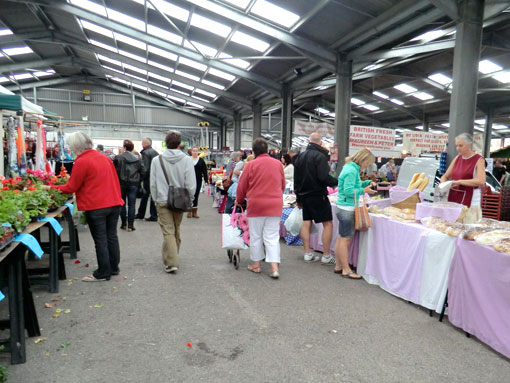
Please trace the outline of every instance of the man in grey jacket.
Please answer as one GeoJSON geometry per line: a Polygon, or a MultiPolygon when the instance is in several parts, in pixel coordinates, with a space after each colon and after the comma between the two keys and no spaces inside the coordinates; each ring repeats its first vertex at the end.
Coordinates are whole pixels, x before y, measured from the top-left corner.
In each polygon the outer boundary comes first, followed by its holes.
{"type": "Polygon", "coordinates": [[[194,195],[196,187],[195,173],[193,163],[190,157],[178,149],[181,142],[181,134],[175,131],[170,131],[167,135],[165,139],[167,150],[152,160],[150,176],[150,182],[151,196],[155,203],[163,236],[162,255],[166,273],[173,273],[177,271],[179,267],[179,250],[181,241],[180,236],[180,226],[183,216],[183,212],[171,210],[167,207],[168,189],[168,185],[161,164],[161,158],[169,179],[169,183],[175,187],[184,188],[188,189],[190,196],[194,195]]]}

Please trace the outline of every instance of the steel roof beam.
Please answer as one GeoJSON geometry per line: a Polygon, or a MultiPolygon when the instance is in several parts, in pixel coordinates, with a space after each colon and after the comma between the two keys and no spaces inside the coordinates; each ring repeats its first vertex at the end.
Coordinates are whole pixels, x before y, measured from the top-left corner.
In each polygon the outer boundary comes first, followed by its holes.
{"type": "Polygon", "coordinates": [[[7,86],[5,88],[11,91],[17,91],[21,89],[23,90],[27,89],[45,87],[51,86],[68,83],[72,83],[77,81],[83,79],[83,76],[70,76],[72,77],[67,77],[50,79],[42,81],[38,81],[19,84],[19,87],[15,85],[7,86]]]}
{"type": "Polygon", "coordinates": [[[36,60],[25,62],[13,63],[4,65],[0,65],[0,73],[6,73],[15,72],[21,70],[27,70],[33,68],[39,68],[48,67],[53,65],[64,64],[72,64],[74,60],[70,57],[55,57],[47,59],[40,60],[36,60]]]}
{"type": "Polygon", "coordinates": [[[11,35],[6,36],[2,36],[1,41],[2,46],[20,42],[28,41],[33,40],[37,41],[37,40],[51,37],[51,32],[45,29],[43,30],[32,31],[25,33],[18,33],[11,35]]]}
{"type": "Polygon", "coordinates": [[[459,15],[459,11],[458,6],[456,0],[429,0],[431,4],[432,4],[439,9],[454,21],[458,19],[459,15]]]}
{"type": "Polygon", "coordinates": [[[386,59],[412,56],[417,54],[435,52],[449,49],[453,49],[455,45],[455,39],[451,39],[449,40],[432,42],[425,44],[421,44],[413,46],[399,48],[395,48],[387,50],[381,51],[375,51],[362,56],[357,59],[360,61],[374,61],[382,59],[386,59]]]}

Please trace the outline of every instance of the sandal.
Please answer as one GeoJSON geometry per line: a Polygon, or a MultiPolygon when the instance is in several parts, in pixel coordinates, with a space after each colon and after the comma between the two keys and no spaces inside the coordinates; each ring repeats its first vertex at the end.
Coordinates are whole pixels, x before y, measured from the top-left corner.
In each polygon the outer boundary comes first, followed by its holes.
{"type": "Polygon", "coordinates": [[[109,279],[110,278],[96,278],[92,275],[88,275],[82,278],[83,283],[84,282],[96,282],[105,281],[109,279]]]}
{"type": "Polygon", "coordinates": [[[362,279],[362,276],[360,275],[354,276],[354,274],[357,274],[353,271],[351,271],[346,274],[341,273],[343,274],[340,275],[344,278],[357,280],[362,279]]]}
{"type": "Polygon", "coordinates": [[[248,270],[254,273],[260,273],[261,271],[261,270],[260,266],[256,267],[253,267],[251,264],[249,267],[248,265],[248,270]]]}

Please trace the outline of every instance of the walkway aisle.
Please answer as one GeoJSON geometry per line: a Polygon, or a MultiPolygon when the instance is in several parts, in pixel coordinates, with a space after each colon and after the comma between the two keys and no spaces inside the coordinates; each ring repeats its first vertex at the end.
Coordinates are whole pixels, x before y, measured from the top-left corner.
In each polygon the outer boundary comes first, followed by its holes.
{"type": "MultiPolygon", "coordinates": [[[[510,375],[510,362],[450,325],[430,318],[426,312],[362,281],[345,280],[332,273],[332,267],[303,263],[301,248],[282,246],[281,280],[276,281],[268,278],[269,267],[265,264],[261,276],[246,271],[249,260],[247,251],[242,253],[240,269],[236,271],[228,262],[226,251],[220,249],[220,216],[210,207],[211,201],[202,194],[200,204],[200,220],[184,218],[182,230],[181,268],[176,276],[164,273],[160,255],[161,235],[158,223],[136,221],[136,232],[129,233],[119,230],[121,242],[121,276],[108,282],[86,284],[76,279],[92,272],[95,259],[92,240],[87,228],[80,229],[81,250],[78,265],[66,258],[69,282],[61,284],[60,294],[54,296],[38,286],[33,289],[44,341],[35,345],[33,337],[27,340],[27,364],[9,367],[9,383],[141,382],[148,383],[171,382],[412,382],[507,382],[510,375]],[[54,319],[55,309],[43,307],[55,297],[65,297],[64,301],[57,301],[58,308],[72,310],[54,319]]],[[[8,364],[6,353],[1,362],[8,364]]]]}

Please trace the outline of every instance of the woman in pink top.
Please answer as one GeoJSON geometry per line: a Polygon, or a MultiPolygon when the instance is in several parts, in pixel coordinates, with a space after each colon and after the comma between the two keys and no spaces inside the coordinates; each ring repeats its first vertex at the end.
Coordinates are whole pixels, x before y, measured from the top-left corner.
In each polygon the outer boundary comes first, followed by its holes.
{"type": "Polygon", "coordinates": [[[252,264],[247,268],[256,274],[261,272],[260,262],[264,259],[271,264],[271,270],[270,277],[279,278],[278,266],[280,262],[280,247],[279,240],[280,218],[282,214],[283,196],[285,181],[283,167],[279,161],[269,157],[267,141],[261,137],[254,140],[252,149],[256,159],[246,164],[239,181],[236,197],[236,204],[247,198],[247,213],[249,221],[250,245],[252,264]]]}

